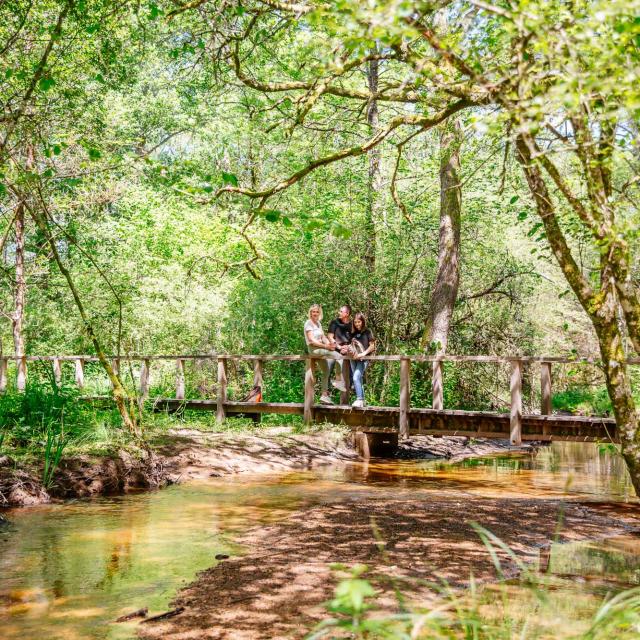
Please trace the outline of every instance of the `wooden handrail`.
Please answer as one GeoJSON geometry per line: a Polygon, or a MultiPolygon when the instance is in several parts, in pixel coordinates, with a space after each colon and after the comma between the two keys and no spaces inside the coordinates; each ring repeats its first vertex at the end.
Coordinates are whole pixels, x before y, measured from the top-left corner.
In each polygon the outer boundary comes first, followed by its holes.
{"type": "MultiPolygon", "coordinates": [[[[506,364],[514,362],[531,363],[578,364],[598,364],[601,359],[592,357],[540,356],[498,356],[486,355],[476,356],[448,355],[394,355],[366,356],[361,360],[374,361],[399,362],[404,359],[414,362],[472,362],[506,364]]],[[[173,355],[134,355],[106,356],[111,360],[141,361],[150,360],[215,360],[220,359],[242,361],[304,361],[310,358],[316,360],[329,358],[325,356],[315,354],[293,355],[259,355],[237,354],[177,354],[173,355]]],[[[98,362],[98,357],[90,355],[52,355],[50,356],[24,356],[25,361],[71,361],[98,362]]],[[[627,358],[626,365],[640,365],[640,358],[627,358]]],[[[16,360],[20,357],[13,355],[0,355],[0,360],[16,360]]],[[[352,358],[342,356],[346,361],[352,358]]]]}
{"type": "MultiPolygon", "coordinates": [[[[445,416],[443,379],[445,373],[444,362],[510,364],[509,388],[511,397],[509,421],[509,434],[512,445],[520,445],[523,439],[522,379],[524,364],[538,364],[540,371],[541,416],[552,417],[552,364],[597,364],[596,358],[573,358],[554,356],[520,356],[386,355],[388,356],[366,356],[367,361],[400,362],[399,406],[396,407],[398,436],[403,439],[410,435],[410,415],[416,411],[432,411],[445,416]],[[417,409],[411,406],[411,363],[432,363],[432,409],[417,409]]],[[[115,371],[120,370],[121,360],[138,362],[139,392],[138,401],[142,410],[145,400],[149,397],[151,362],[172,361],[176,364],[176,378],[175,397],[171,402],[215,406],[217,422],[226,420],[228,407],[251,408],[254,403],[244,402],[229,403],[227,392],[228,387],[229,361],[245,361],[253,363],[253,384],[264,390],[264,363],[270,361],[305,362],[304,385],[304,403],[299,407],[306,423],[313,422],[318,412],[322,415],[322,405],[315,405],[315,361],[330,357],[315,354],[295,355],[180,354],[176,355],[155,355],[109,356],[115,371]],[[201,360],[215,361],[217,365],[217,396],[215,400],[191,401],[185,398],[185,361],[193,362],[201,360]]],[[[16,387],[18,391],[24,391],[27,373],[27,361],[43,361],[52,363],[55,385],[61,384],[63,362],[72,362],[75,366],[75,382],[79,390],[83,388],[85,380],[85,362],[97,362],[96,356],[83,355],[23,356],[0,356],[0,393],[7,392],[7,364],[10,359],[17,360],[16,387]]],[[[340,406],[349,405],[349,357],[343,357],[342,369],[346,390],[341,393],[340,406]]],[[[550,426],[544,422],[542,435],[551,437],[550,426]]],[[[640,358],[631,358],[626,361],[629,365],[640,364],[640,358]]],[[[247,411],[255,420],[256,412],[247,411]]],[[[261,407],[272,406],[261,401],[261,407]]],[[[276,413],[283,408],[278,404],[276,413]]]]}

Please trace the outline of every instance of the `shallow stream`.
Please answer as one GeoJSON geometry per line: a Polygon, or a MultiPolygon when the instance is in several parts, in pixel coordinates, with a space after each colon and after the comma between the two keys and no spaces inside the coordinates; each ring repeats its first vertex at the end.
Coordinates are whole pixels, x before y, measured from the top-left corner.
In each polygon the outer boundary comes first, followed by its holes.
{"type": "MultiPolygon", "coordinates": [[[[192,580],[197,572],[215,564],[215,555],[242,553],[234,543],[235,536],[255,525],[277,522],[293,510],[388,492],[391,486],[398,498],[422,492],[435,492],[439,495],[572,500],[612,503],[637,502],[621,460],[591,444],[556,443],[533,454],[471,459],[453,464],[440,461],[375,461],[326,467],[312,471],[273,475],[244,475],[174,486],[157,492],[13,510],[5,514],[12,524],[0,531],[0,637],[4,639],[116,639],[133,637],[135,623],[113,624],[116,617],[145,606],[151,615],[165,611],[178,589],[192,580]]],[[[566,591],[566,609],[575,609],[575,590],[593,595],[595,585],[640,585],[640,535],[630,534],[604,540],[551,546],[549,572],[572,577],[566,591]]]]}

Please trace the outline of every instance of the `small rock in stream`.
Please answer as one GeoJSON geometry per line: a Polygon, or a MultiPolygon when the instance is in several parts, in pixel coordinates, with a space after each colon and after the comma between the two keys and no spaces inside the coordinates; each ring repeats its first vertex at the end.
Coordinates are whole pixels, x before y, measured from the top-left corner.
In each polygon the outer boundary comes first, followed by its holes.
{"type": "Polygon", "coordinates": [[[229,555],[225,554],[216,554],[215,557],[216,560],[224,560],[229,558],[229,555]]]}

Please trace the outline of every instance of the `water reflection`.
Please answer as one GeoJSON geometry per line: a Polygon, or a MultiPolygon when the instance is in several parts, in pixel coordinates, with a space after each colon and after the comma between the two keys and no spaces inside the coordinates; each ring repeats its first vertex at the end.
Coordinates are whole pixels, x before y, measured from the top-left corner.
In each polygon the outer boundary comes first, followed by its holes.
{"type": "Polygon", "coordinates": [[[599,450],[595,444],[564,442],[542,447],[531,454],[518,454],[496,457],[472,458],[454,463],[438,460],[418,461],[390,461],[376,460],[350,467],[345,471],[328,470],[327,475],[339,482],[342,477],[345,481],[411,489],[417,488],[440,491],[457,490],[487,497],[531,497],[589,499],[600,500],[604,498],[625,501],[635,500],[635,494],[623,460],[607,450],[599,450]]]}
{"type": "MultiPolygon", "coordinates": [[[[516,580],[487,585],[479,595],[479,611],[486,621],[500,621],[506,619],[512,621],[514,637],[519,636],[516,629],[526,629],[526,637],[556,639],[561,631],[563,638],[587,638],[594,614],[612,594],[623,589],[633,588],[640,584],[640,536],[628,534],[603,540],[552,545],[548,552],[542,554],[542,569],[545,574],[535,586],[516,580]]],[[[637,637],[632,634],[623,637],[637,637]]]]}
{"type": "MultiPolygon", "coordinates": [[[[619,459],[590,445],[563,443],[543,448],[533,455],[475,459],[452,464],[435,461],[374,461],[277,476],[245,476],[172,487],[160,492],[18,510],[7,514],[14,524],[0,532],[0,624],[3,638],[74,638],[116,639],[131,637],[135,623],[109,624],[119,616],[145,606],[153,613],[164,611],[178,588],[192,579],[197,571],[215,564],[216,553],[242,553],[233,543],[235,535],[253,525],[276,522],[293,510],[309,505],[359,499],[360,495],[399,499],[417,491],[509,498],[550,498],[627,501],[633,494],[626,472],[619,459]]],[[[549,554],[549,572],[558,574],[614,576],[623,582],[639,584],[640,547],[634,537],[623,542],[587,546],[558,545],[549,554]]]]}

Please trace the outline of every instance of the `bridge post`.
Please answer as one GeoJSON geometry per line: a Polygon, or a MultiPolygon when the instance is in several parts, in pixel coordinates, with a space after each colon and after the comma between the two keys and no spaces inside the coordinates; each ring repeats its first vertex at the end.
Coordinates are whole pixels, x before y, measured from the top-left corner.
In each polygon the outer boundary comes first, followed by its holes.
{"type": "Polygon", "coordinates": [[[346,360],[343,360],[341,370],[342,368],[342,376],[346,391],[340,392],[340,404],[349,404],[350,396],[351,374],[350,361],[346,360]]]}
{"type": "Polygon", "coordinates": [[[400,362],[400,395],[399,434],[401,440],[409,438],[409,421],[410,399],[410,360],[407,358],[402,358],[400,362]]]}
{"type": "Polygon", "coordinates": [[[254,370],[253,385],[254,387],[259,386],[263,393],[263,361],[260,359],[254,361],[254,370]]]}
{"type": "Polygon", "coordinates": [[[26,387],[27,371],[27,363],[26,356],[22,356],[17,358],[17,380],[16,384],[18,392],[24,392],[26,387]]]}
{"type": "Polygon", "coordinates": [[[75,380],[76,386],[81,390],[84,386],[84,361],[81,357],[75,360],[75,380]]]}
{"type": "Polygon", "coordinates": [[[522,444],[522,361],[517,360],[512,362],[512,366],[510,382],[511,399],[510,416],[510,441],[512,445],[518,446],[522,444]]]}
{"type": "Polygon", "coordinates": [[[185,397],[185,388],[184,365],[184,360],[180,359],[176,359],[176,391],[175,398],[182,401],[185,397]]]}
{"type": "Polygon", "coordinates": [[[140,375],[139,402],[139,407],[142,412],[144,405],[144,403],[148,396],[149,387],[150,369],[150,359],[144,359],[141,366],[140,375]]]}
{"type": "Polygon", "coordinates": [[[62,378],[61,363],[58,357],[53,358],[52,366],[55,384],[58,388],[60,386],[62,378]]]}
{"type": "Polygon", "coordinates": [[[0,359],[0,394],[5,393],[7,386],[7,374],[8,360],[5,356],[0,359]]]}
{"type": "Polygon", "coordinates": [[[432,377],[432,408],[435,410],[443,410],[444,406],[443,395],[443,362],[438,360],[433,362],[432,377]]]}
{"type": "Polygon", "coordinates": [[[552,380],[551,375],[551,362],[541,362],[541,376],[540,380],[541,384],[541,415],[551,415],[552,412],[551,397],[552,380]]]}
{"type": "Polygon", "coordinates": [[[224,405],[227,399],[227,382],[226,359],[218,357],[218,379],[217,402],[216,419],[218,423],[224,422],[226,417],[226,413],[224,405]]]}
{"type": "Polygon", "coordinates": [[[306,358],[305,363],[304,399],[304,420],[305,424],[311,424],[313,420],[314,388],[315,384],[314,373],[314,360],[311,358],[306,358]]]}

